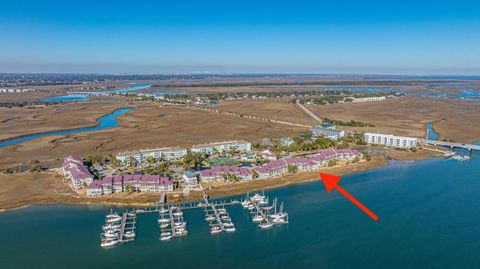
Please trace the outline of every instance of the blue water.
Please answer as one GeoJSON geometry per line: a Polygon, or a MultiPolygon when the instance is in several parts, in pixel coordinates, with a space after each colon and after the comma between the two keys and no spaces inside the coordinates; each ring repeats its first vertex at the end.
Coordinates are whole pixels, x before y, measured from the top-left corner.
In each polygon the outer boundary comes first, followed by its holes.
{"type": "Polygon", "coordinates": [[[75,101],[86,101],[89,99],[88,96],[81,94],[74,94],[76,95],[59,96],[42,99],[43,102],[58,102],[75,101]]]}
{"type": "Polygon", "coordinates": [[[433,127],[432,123],[428,123],[426,127],[428,132],[428,139],[431,140],[437,140],[439,136],[437,132],[433,129],[433,127]]]}
{"type": "MultiPolygon", "coordinates": [[[[134,86],[126,88],[113,90],[105,90],[97,92],[93,92],[90,94],[95,95],[116,94],[126,93],[134,91],[136,91],[144,89],[151,87],[151,84],[137,84],[133,83],[134,86]]],[[[42,99],[43,102],[57,102],[78,101],[85,101],[89,100],[89,94],[72,94],[70,95],[60,96],[42,99]]],[[[124,83],[127,84],[133,84],[131,83],[124,83]]]]}
{"type": "Polygon", "coordinates": [[[115,118],[127,112],[133,108],[122,108],[102,117],[97,120],[98,125],[94,127],[82,128],[74,129],[59,131],[50,132],[38,134],[34,134],[0,141],[0,147],[4,147],[24,142],[44,137],[56,135],[63,135],[77,133],[87,132],[101,130],[105,129],[112,128],[118,125],[119,123],[115,118]]]}
{"type": "Polygon", "coordinates": [[[239,206],[228,208],[237,229],[236,233],[211,236],[201,210],[184,211],[190,233],[187,237],[166,242],[158,241],[159,231],[155,215],[141,215],[138,219],[136,242],[105,250],[99,247],[99,235],[107,208],[80,206],[39,206],[0,214],[0,259],[3,269],[16,268],[176,268],[243,268],[309,268],[341,269],[362,268],[381,269],[430,268],[441,269],[480,268],[480,200],[477,195],[480,188],[480,157],[475,153],[470,161],[464,162],[440,159],[432,159],[415,162],[393,162],[387,167],[342,177],[339,184],[379,216],[379,222],[374,222],[337,192],[327,193],[321,182],[316,182],[290,186],[265,192],[271,196],[276,196],[286,203],[286,208],[290,215],[290,225],[262,231],[251,222],[247,213],[239,206]]]}

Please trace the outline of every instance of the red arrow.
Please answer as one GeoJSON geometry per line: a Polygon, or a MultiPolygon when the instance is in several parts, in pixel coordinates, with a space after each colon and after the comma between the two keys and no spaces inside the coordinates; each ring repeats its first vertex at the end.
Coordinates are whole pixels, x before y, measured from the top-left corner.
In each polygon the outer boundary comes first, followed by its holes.
{"type": "Polygon", "coordinates": [[[346,191],[341,187],[338,184],[338,183],[341,177],[332,175],[321,173],[320,172],[320,176],[328,192],[335,188],[336,190],[342,194],[353,203],[362,210],[369,216],[374,220],[376,221],[378,220],[378,216],[376,215],[346,191]]]}

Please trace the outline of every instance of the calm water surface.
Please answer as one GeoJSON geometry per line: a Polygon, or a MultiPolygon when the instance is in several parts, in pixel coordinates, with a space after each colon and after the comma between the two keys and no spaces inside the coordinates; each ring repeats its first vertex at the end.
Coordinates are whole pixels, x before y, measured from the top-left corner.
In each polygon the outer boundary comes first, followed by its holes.
{"type": "Polygon", "coordinates": [[[106,250],[99,247],[99,235],[107,208],[76,206],[39,206],[0,214],[0,258],[3,268],[220,268],[399,268],[480,268],[480,198],[480,158],[475,154],[470,161],[460,162],[451,160],[433,159],[417,162],[393,162],[387,167],[342,177],[341,185],[366,205],[380,217],[379,222],[374,222],[337,192],[327,193],[320,182],[291,186],[266,192],[269,196],[277,196],[286,203],[286,208],[290,214],[290,225],[263,231],[259,230],[250,220],[248,215],[240,206],[230,207],[229,211],[237,229],[236,233],[211,236],[201,210],[184,211],[189,231],[188,237],[165,242],[158,241],[159,231],[155,215],[141,215],[138,219],[137,238],[135,242],[106,250]]]}
{"type": "Polygon", "coordinates": [[[119,116],[127,112],[133,108],[122,108],[113,112],[102,117],[97,120],[98,125],[94,127],[73,129],[60,131],[50,132],[38,134],[29,135],[0,141],[0,148],[3,147],[12,145],[44,137],[56,135],[63,135],[77,133],[87,132],[101,130],[105,129],[112,128],[118,125],[120,123],[115,119],[119,116]]]}

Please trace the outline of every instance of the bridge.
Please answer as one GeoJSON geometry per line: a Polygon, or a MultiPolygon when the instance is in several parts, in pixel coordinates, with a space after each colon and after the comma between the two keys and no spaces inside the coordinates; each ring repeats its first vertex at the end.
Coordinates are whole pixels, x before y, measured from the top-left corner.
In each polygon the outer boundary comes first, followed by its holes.
{"type": "Polygon", "coordinates": [[[421,143],[426,144],[437,146],[439,146],[448,147],[452,149],[455,148],[461,148],[466,149],[470,151],[475,150],[480,150],[480,145],[469,144],[461,143],[448,142],[435,140],[421,139],[420,138],[421,143]]]}

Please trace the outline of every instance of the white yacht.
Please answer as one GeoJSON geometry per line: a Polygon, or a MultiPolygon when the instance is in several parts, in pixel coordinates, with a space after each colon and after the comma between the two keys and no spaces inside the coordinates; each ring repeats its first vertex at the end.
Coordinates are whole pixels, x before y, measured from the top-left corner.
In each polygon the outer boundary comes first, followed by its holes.
{"type": "Polygon", "coordinates": [[[215,220],[215,217],[213,215],[209,215],[204,219],[207,221],[211,221],[215,220]]]}

